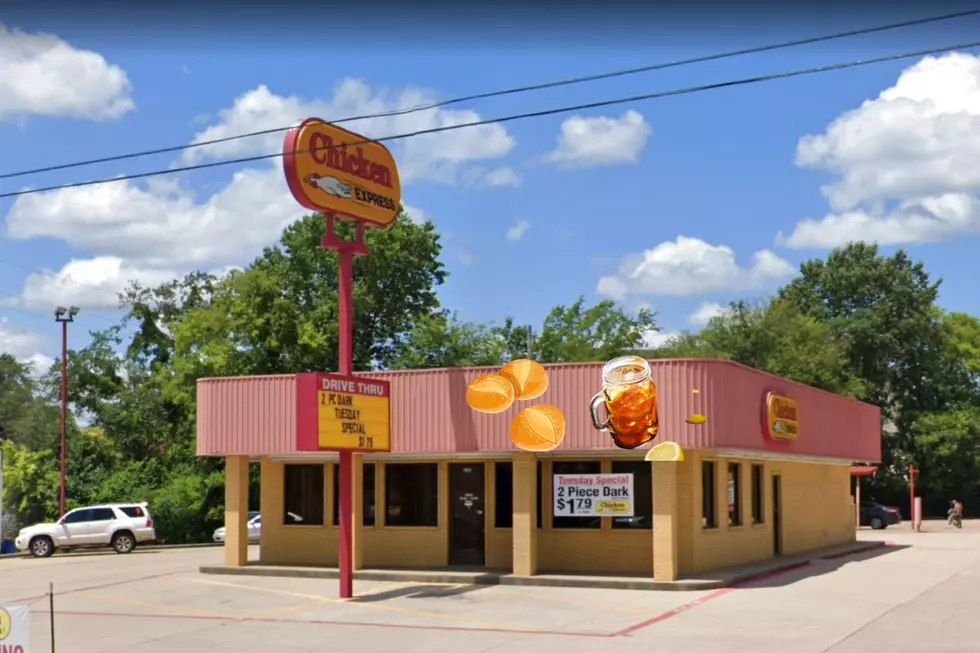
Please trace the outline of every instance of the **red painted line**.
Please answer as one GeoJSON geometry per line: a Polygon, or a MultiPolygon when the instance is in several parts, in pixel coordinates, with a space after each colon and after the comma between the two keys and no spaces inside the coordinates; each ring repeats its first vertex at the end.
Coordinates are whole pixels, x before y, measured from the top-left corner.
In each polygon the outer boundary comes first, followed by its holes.
{"type": "Polygon", "coordinates": [[[720,589],[691,601],[669,611],[655,616],[622,629],[612,634],[613,637],[628,636],[656,624],[667,620],[748,585],[787,574],[809,565],[809,560],[799,564],[776,571],[762,574],[725,588],[720,589]]]}
{"type": "MultiPolygon", "coordinates": [[[[606,639],[617,636],[617,633],[591,633],[568,631],[553,631],[515,628],[511,629],[503,628],[425,625],[419,624],[393,624],[389,623],[328,620],[301,620],[276,618],[193,615],[146,613],[120,613],[55,610],[56,616],[109,617],[156,619],[173,619],[222,622],[223,623],[254,623],[354,627],[429,631],[520,634],[539,636],[543,635],[606,639]]],[[[48,614],[48,610],[36,610],[32,613],[48,614]]]]}
{"type": "MultiPolygon", "coordinates": [[[[130,579],[97,584],[83,587],[54,592],[54,596],[64,596],[94,590],[120,586],[137,582],[162,578],[192,570],[176,571],[149,575],[130,579]]],[[[49,596],[45,593],[39,595],[9,600],[4,602],[8,604],[29,603],[49,596]]]]}

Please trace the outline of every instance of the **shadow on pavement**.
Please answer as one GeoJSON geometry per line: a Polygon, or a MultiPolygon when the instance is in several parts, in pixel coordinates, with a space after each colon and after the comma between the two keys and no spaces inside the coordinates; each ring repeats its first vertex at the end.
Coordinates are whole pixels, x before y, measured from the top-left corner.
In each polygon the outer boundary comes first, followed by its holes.
{"type": "Polygon", "coordinates": [[[355,603],[368,603],[379,602],[397,598],[421,599],[426,598],[448,598],[463,595],[491,587],[490,585],[468,585],[446,586],[420,584],[407,587],[403,587],[349,599],[348,602],[355,603]]]}
{"type": "Polygon", "coordinates": [[[889,544],[884,546],[857,552],[813,559],[796,567],[776,572],[742,582],[732,586],[741,589],[770,588],[788,586],[806,578],[817,576],[833,572],[850,563],[862,562],[888,555],[911,547],[907,545],[901,545],[889,544]]]}

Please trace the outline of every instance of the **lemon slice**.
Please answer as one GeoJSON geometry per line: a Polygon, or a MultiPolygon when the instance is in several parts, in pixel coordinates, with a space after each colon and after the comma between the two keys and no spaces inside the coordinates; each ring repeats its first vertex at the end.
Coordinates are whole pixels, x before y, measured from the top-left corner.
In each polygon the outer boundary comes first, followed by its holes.
{"type": "Polygon", "coordinates": [[[645,456],[645,461],[668,462],[684,462],[684,457],[683,450],[678,443],[670,441],[666,441],[658,444],[648,450],[645,456]]]}

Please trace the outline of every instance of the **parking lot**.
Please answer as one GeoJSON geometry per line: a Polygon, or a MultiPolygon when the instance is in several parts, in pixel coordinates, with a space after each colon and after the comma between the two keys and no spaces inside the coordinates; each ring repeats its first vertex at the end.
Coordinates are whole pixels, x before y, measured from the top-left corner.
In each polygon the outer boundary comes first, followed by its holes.
{"type": "Polygon", "coordinates": [[[738,651],[768,652],[939,651],[977,651],[980,641],[980,592],[980,524],[969,522],[962,531],[952,531],[937,523],[927,524],[927,532],[912,534],[905,525],[882,532],[861,531],[861,539],[886,539],[893,547],[833,560],[819,560],[806,567],[734,588],[709,592],[665,592],[501,586],[460,586],[407,583],[356,582],[354,600],[338,600],[336,580],[295,579],[201,575],[197,570],[203,564],[221,563],[221,549],[145,550],[130,555],[98,554],[63,555],[43,560],[17,558],[0,560],[0,604],[32,603],[32,641],[36,650],[49,650],[48,582],[53,583],[57,650],[62,653],[196,651],[355,649],[372,652],[453,650],[462,651],[632,651],[667,650],[688,653],[738,651]]]}

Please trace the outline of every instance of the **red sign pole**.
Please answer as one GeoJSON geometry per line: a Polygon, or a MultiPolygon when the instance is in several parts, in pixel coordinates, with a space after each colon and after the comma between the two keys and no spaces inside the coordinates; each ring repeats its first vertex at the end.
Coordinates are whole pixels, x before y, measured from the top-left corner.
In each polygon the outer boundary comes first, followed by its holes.
{"type": "MultiPolygon", "coordinates": [[[[356,236],[354,241],[345,241],[335,236],[334,214],[325,214],[326,228],[320,247],[336,251],[338,258],[338,374],[348,376],[353,374],[353,339],[352,328],[353,310],[352,293],[354,256],[366,256],[368,252],[364,240],[364,222],[356,221],[356,236]]],[[[353,568],[352,473],[353,461],[351,451],[339,451],[339,458],[339,562],[340,598],[351,598],[353,594],[353,568]]]]}
{"type": "Polygon", "coordinates": [[[916,519],[915,510],[915,476],[918,471],[911,463],[909,466],[910,490],[910,517],[911,527],[914,532],[915,529],[915,523],[916,519]]]}

